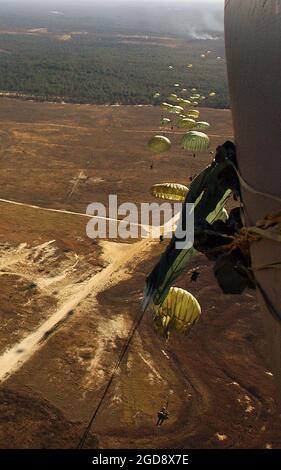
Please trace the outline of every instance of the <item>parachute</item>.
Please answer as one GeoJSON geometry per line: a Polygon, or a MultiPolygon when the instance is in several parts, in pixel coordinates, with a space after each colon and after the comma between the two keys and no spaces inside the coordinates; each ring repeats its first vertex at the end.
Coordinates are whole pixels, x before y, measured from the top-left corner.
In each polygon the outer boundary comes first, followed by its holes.
{"type": "Polygon", "coordinates": [[[194,130],[201,131],[202,131],[206,130],[210,128],[210,124],[207,122],[202,121],[198,121],[197,123],[196,121],[196,125],[194,130]]]}
{"type": "Polygon", "coordinates": [[[185,186],[180,184],[172,183],[165,183],[161,184],[157,184],[152,187],[151,192],[152,196],[161,199],[182,202],[185,200],[188,190],[189,189],[185,186]]]}
{"type": "Polygon", "coordinates": [[[184,107],[187,106],[191,105],[191,102],[189,100],[181,98],[178,98],[177,101],[179,105],[184,107]]]}
{"type": "Polygon", "coordinates": [[[183,117],[185,118],[179,119],[177,123],[178,127],[182,128],[193,129],[196,125],[196,121],[194,119],[190,118],[189,118],[183,117]]]}
{"type": "Polygon", "coordinates": [[[167,100],[175,103],[176,103],[178,99],[178,96],[176,94],[173,94],[169,95],[167,99],[169,99],[167,100]]]}
{"type": "Polygon", "coordinates": [[[184,112],[184,108],[180,106],[173,106],[169,108],[168,111],[169,112],[173,114],[182,114],[180,113],[184,112]]]}
{"type": "Polygon", "coordinates": [[[200,112],[198,110],[194,109],[189,109],[188,112],[187,117],[197,119],[200,117],[200,112]]]}
{"type": "Polygon", "coordinates": [[[187,106],[191,105],[191,102],[188,100],[187,99],[183,99],[182,104],[183,106],[187,106]]]}
{"type": "Polygon", "coordinates": [[[191,69],[193,66],[193,64],[189,64],[188,63],[187,68],[191,69]]]}
{"type": "Polygon", "coordinates": [[[157,99],[161,96],[160,93],[159,94],[158,92],[154,94],[153,97],[155,99],[157,99]]]}
{"type": "Polygon", "coordinates": [[[161,125],[167,125],[171,123],[171,120],[168,118],[163,118],[161,121],[161,125]]]}
{"type": "MultiPolygon", "coordinates": [[[[195,178],[191,184],[184,203],[182,214],[182,226],[184,227],[187,221],[186,205],[190,203],[194,203],[195,244],[193,247],[180,249],[175,246],[179,240],[175,234],[168,247],[157,264],[147,278],[144,294],[143,309],[152,303],[161,305],[165,299],[168,293],[170,288],[180,274],[183,273],[191,259],[198,254],[198,249],[204,252],[205,246],[208,250],[209,244],[209,239],[204,228],[204,221],[209,224],[213,224],[225,206],[226,202],[233,191],[239,191],[239,182],[235,178],[235,174],[232,165],[235,160],[235,153],[233,144],[227,141],[224,145],[218,148],[216,158],[211,165],[195,178]],[[231,178],[224,177],[227,172],[231,178]]],[[[223,243],[230,243],[232,238],[223,237],[223,243]]]]}
{"type": "Polygon", "coordinates": [[[175,330],[187,335],[190,330],[197,322],[201,314],[201,308],[195,297],[189,292],[177,287],[171,287],[162,305],[152,305],[152,309],[154,316],[154,324],[157,331],[161,336],[168,338],[170,331],[175,330]]]}
{"type": "Polygon", "coordinates": [[[189,132],[183,136],[181,143],[182,146],[185,150],[197,152],[200,151],[204,151],[208,149],[210,144],[210,140],[208,136],[205,134],[201,132],[193,131],[189,132]]]}
{"type": "Polygon", "coordinates": [[[216,93],[214,92],[212,92],[208,95],[211,97],[217,96],[216,95],[216,93]]]}
{"type": "Polygon", "coordinates": [[[162,102],[160,106],[163,110],[168,111],[172,106],[172,105],[166,102],[163,102],[163,104],[162,102]]]}
{"type": "Polygon", "coordinates": [[[176,83],[175,85],[174,83],[174,87],[180,87],[180,84],[176,83]]]}
{"type": "Polygon", "coordinates": [[[167,151],[170,150],[171,146],[171,144],[170,140],[166,137],[158,135],[156,135],[149,141],[148,145],[150,149],[156,153],[162,153],[167,151]]]}

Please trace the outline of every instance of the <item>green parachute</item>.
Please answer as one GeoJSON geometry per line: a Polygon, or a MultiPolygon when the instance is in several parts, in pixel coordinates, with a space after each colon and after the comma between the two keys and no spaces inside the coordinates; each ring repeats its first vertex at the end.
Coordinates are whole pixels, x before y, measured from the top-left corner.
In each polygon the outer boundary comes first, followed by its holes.
{"type": "Polygon", "coordinates": [[[182,128],[193,129],[196,125],[196,121],[194,119],[190,118],[183,117],[185,118],[180,118],[177,122],[178,127],[182,128]]]}
{"type": "Polygon", "coordinates": [[[208,149],[210,144],[210,140],[208,136],[205,134],[201,132],[195,131],[191,131],[189,132],[183,136],[181,143],[183,149],[190,151],[196,152],[200,151],[204,151],[208,149]]]}
{"type": "Polygon", "coordinates": [[[156,135],[149,141],[148,145],[151,150],[156,153],[161,153],[166,152],[171,149],[171,144],[170,140],[166,137],[160,135],[156,135]]]}

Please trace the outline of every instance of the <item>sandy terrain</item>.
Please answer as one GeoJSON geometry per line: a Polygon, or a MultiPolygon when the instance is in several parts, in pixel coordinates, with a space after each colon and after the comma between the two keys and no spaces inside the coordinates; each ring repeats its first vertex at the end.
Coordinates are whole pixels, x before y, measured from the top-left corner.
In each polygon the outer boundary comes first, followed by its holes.
{"type": "MultiPolygon", "coordinates": [[[[94,201],[107,202],[108,193],[117,193],[121,201],[144,202],[152,200],[148,190],[152,184],[169,180],[187,184],[189,176],[199,172],[210,160],[208,152],[195,159],[177,148],[163,157],[151,157],[145,142],[157,129],[160,113],[157,108],[79,106],[24,102],[2,99],[0,103],[0,130],[1,186],[0,279],[1,302],[0,351],[0,447],[57,448],[75,448],[102,395],[130,331],[140,312],[140,302],[145,277],[165,247],[152,240],[140,240],[127,244],[117,240],[94,242],[86,237],[86,206],[94,201]]],[[[252,291],[240,296],[225,297],[216,285],[209,262],[201,256],[193,261],[188,272],[179,280],[178,285],[191,291],[202,304],[202,319],[189,337],[174,336],[167,343],[155,335],[149,311],[145,316],[115,377],[92,428],[85,447],[206,448],[281,448],[280,414],[277,408],[273,376],[267,364],[260,316],[252,291]],[[156,412],[169,399],[170,419],[161,430],[155,427],[156,412]],[[201,272],[197,283],[190,283],[190,274],[195,267],[201,272]]],[[[202,116],[212,123],[212,149],[232,135],[230,111],[203,110],[202,116]]],[[[177,143],[181,135],[175,135],[174,139],[177,143]]]]}

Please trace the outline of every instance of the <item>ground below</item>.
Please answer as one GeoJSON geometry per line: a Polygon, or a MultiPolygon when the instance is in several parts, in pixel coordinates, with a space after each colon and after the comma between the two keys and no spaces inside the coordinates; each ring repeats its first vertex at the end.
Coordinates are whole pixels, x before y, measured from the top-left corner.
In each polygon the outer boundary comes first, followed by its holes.
{"type": "MultiPolygon", "coordinates": [[[[146,146],[147,139],[159,130],[160,109],[149,107],[103,107],[24,102],[2,99],[0,105],[1,202],[0,265],[1,320],[0,333],[0,448],[72,448],[76,447],[102,395],[133,324],[138,316],[145,277],[165,247],[156,241],[140,240],[127,244],[119,240],[91,241],[86,235],[87,220],[83,215],[49,211],[41,208],[85,213],[87,205],[93,202],[107,203],[108,195],[117,193],[121,202],[152,202],[149,190],[153,183],[175,181],[188,185],[189,179],[210,162],[209,152],[195,157],[179,149],[180,131],[167,130],[176,145],[165,157],[152,157],[146,146]]],[[[242,296],[224,296],[217,286],[209,262],[201,256],[194,260],[177,284],[193,293],[202,305],[202,318],[189,337],[173,335],[167,343],[154,334],[150,312],[146,314],[115,377],[86,441],[86,447],[110,448],[281,448],[280,416],[277,406],[273,375],[266,361],[266,350],[260,313],[253,292],[247,292],[242,296]],[[170,420],[160,429],[155,426],[157,410],[169,399],[170,420]],[[201,272],[196,284],[189,280],[194,267],[201,272]]],[[[211,123],[212,149],[232,136],[230,111],[202,109],[202,117],[211,123]]]]}

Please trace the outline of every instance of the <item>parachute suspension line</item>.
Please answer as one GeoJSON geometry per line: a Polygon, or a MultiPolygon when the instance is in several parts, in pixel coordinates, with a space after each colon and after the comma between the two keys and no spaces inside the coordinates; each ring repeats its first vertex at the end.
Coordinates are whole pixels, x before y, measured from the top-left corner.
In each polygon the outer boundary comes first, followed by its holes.
{"type": "Polygon", "coordinates": [[[267,197],[280,203],[281,203],[281,198],[277,196],[267,193],[260,191],[256,189],[251,186],[246,182],[237,168],[229,159],[229,162],[235,171],[239,179],[241,185],[244,189],[253,194],[259,195],[265,197],[267,197]]]}
{"type": "Polygon", "coordinates": [[[83,449],[95,420],[101,407],[103,402],[106,397],[108,391],[123,360],[132,340],[137,330],[141,323],[145,313],[146,312],[141,310],[141,314],[135,323],[134,323],[125,343],[121,351],[118,359],[112,372],[109,380],[99,402],[96,408],[93,413],[89,422],[78,444],[77,449],[83,449]]]}

